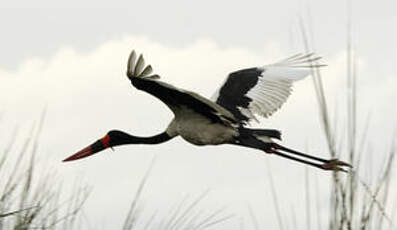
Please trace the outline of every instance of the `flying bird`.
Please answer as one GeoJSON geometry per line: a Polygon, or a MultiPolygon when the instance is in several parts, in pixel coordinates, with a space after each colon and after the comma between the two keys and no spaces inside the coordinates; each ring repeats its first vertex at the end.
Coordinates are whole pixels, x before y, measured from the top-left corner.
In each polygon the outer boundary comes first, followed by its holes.
{"type": "Polygon", "coordinates": [[[153,70],[150,64],[146,66],[142,53],[138,58],[134,49],[129,56],[127,67],[127,75],[133,86],[156,97],[168,106],[175,116],[163,133],[149,137],[138,137],[119,130],[111,130],[104,137],[64,160],[69,161],[75,160],[90,156],[105,149],[128,144],[159,144],[170,140],[175,137],[180,136],[185,140],[195,145],[212,145],[229,144],[257,149],[266,153],[279,156],[325,170],[340,171],[346,171],[346,167],[352,167],[348,163],[335,159],[325,159],[299,152],[281,145],[275,141],[281,139],[281,132],[274,129],[253,129],[246,126],[253,120],[257,120],[256,115],[269,117],[280,108],[290,95],[293,82],[303,79],[311,73],[311,69],[322,65],[313,63],[320,59],[312,53],[308,54],[298,54],[270,65],[239,70],[229,74],[225,81],[209,100],[196,93],[175,87],[159,80],[160,76],[156,74],[152,74],[153,70]]]}

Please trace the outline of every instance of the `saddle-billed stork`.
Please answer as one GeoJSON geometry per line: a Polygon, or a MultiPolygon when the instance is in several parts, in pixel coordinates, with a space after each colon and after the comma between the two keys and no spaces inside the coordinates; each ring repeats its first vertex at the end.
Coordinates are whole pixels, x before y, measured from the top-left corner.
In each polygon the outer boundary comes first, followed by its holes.
{"type": "Polygon", "coordinates": [[[346,171],[345,167],[351,167],[351,165],[337,159],[328,160],[303,153],[287,148],[275,142],[274,139],[282,140],[280,131],[272,129],[253,129],[246,127],[247,123],[252,120],[256,120],[254,113],[266,117],[271,115],[280,108],[290,95],[293,82],[304,78],[310,74],[311,68],[323,66],[311,63],[321,58],[310,54],[298,54],[273,64],[252,68],[244,69],[230,73],[223,84],[210,99],[201,96],[196,93],[178,88],[158,80],[160,76],[152,73],[151,65],[146,66],[142,53],[138,58],[134,50],[129,57],[127,67],[127,75],[133,86],[158,98],[169,107],[175,116],[165,131],[157,135],[149,137],[139,137],[117,130],[110,131],[102,138],[63,161],[71,161],[90,156],[109,147],[128,144],[159,144],[178,136],[195,145],[209,145],[232,144],[256,149],[325,170],[340,171],[346,171]]]}

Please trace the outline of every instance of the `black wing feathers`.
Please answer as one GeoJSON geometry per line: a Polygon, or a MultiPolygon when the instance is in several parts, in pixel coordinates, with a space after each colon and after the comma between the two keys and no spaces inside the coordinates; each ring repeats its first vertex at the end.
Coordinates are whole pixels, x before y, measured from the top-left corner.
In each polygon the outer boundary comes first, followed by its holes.
{"type": "Polygon", "coordinates": [[[234,72],[229,75],[227,80],[220,90],[216,103],[222,106],[227,109],[239,120],[248,122],[249,118],[243,114],[241,112],[237,107],[247,108],[252,99],[246,96],[247,92],[251,89],[257,84],[259,76],[261,75],[262,71],[257,68],[250,68],[234,72]],[[244,81],[241,80],[243,77],[244,81]]]}
{"type": "Polygon", "coordinates": [[[130,78],[131,82],[136,88],[147,92],[151,94],[159,99],[166,104],[170,106],[176,107],[185,106],[206,117],[210,119],[212,122],[216,123],[225,124],[217,114],[216,116],[217,111],[213,108],[189,94],[181,91],[163,86],[164,83],[157,81],[136,77],[132,77],[134,78],[130,78]]]}

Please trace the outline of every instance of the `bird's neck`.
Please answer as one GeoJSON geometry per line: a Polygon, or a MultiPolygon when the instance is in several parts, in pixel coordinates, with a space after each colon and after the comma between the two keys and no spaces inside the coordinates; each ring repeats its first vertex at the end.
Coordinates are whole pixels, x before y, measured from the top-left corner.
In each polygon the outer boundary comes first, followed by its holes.
{"type": "Polygon", "coordinates": [[[154,136],[148,137],[141,137],[130,135],[124,137],[114,141],[113,146],[128,144],[158,144],[166,141],[172,138],[165,132],[162,133],[154,136]]]}

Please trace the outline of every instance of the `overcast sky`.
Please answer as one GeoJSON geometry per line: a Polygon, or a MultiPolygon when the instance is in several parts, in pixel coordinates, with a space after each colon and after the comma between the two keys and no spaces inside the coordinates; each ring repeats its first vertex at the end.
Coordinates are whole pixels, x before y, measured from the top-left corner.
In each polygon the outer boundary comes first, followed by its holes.
{"type": "MultiPolygon", "coordinates": [[[[157,99],[132,87],[125,76],[126,61],[131,50],[135,49],[145,55],[146,60],[165,81],[177,86],[193,90],[205,96],[211,96],[229,72],[243,68],[267,64],[304,50],[298,24],[300,16],[311,30],[316,50],[328,65],[323,71],[325,88],[330,100],[330,111],[344,111],[346,27],[347,10],[345,1],[302,1],[282,0],[277,1],[247,1],[236,3],[229,1],[144,1],[114,2],[100,5],[93,1],[71,1],[65,2],[45,1],[23,2],[7,1],[0,4],[0,110],[5,112],[6,128],[18,125],[27,130],[33,121],[37,120],[43,107],[48,105],[48,114],[41,141],[40,157],[43,167],[54,167],[66,183],[71,184],[77,175],[84,175],[85,181],[95,188],[85,206],[85,213],[92,228],[114,229],[121,225],[140,180],[155,155],[156,162],[143,196],[145,202],[147,215],[157,210],[167,211],[187,193],[192,199],[211,187],[211,191],[200,207],[210,212],[226,206],[225,215],[234,213],[237,217],[213,229],[239,229],[242,222],[247,229],[254,229],[248,214],[248,203],[252,206],[261,226],[272,228],[277,226],[267,175],[268,170],[272,171],[283,215],[291,220],[291,206],[298,214],[303,207],[305,191],[304,182],[305,167],[274,156],[264,155],[258,151],[231,146],[195,147],[178,138],[164,144],[155,146],[128,146],[117,148],[115,152],[107,151],[87,159],[66,164],[60,163],[62,159],[101,137],[110,129],[121,129],[136,135],[151,135],[164,131],[173,114],[157,99]]],[[[396,39],[397,1],[353,1],[353,38],[358,64],[359,124],[361,128],[367,114],[371,112],[370,137],[376,150],[371,159],[383,158],[382,154],[390,145],[397,122],[395,105],[397,85],[395,66],[397,55],[396,39]]],[[[308,78],[295,84],[293,95],[280,111],[271,118],[255,126],[280,129],[283,133],[283,145],[328,158],[324,137],[321,131],[312,80],[308,78]]],[[[328,184],[331,174],[309,168],[309,177],[320,184],[321,215],[325,223],[328,210],[328,184]]],[[[298,229],[305,229],[304,214],[298,222],[298,229]]],[[[3,138],[8,136],[4,128],[0,133],[3,138]]]]}

